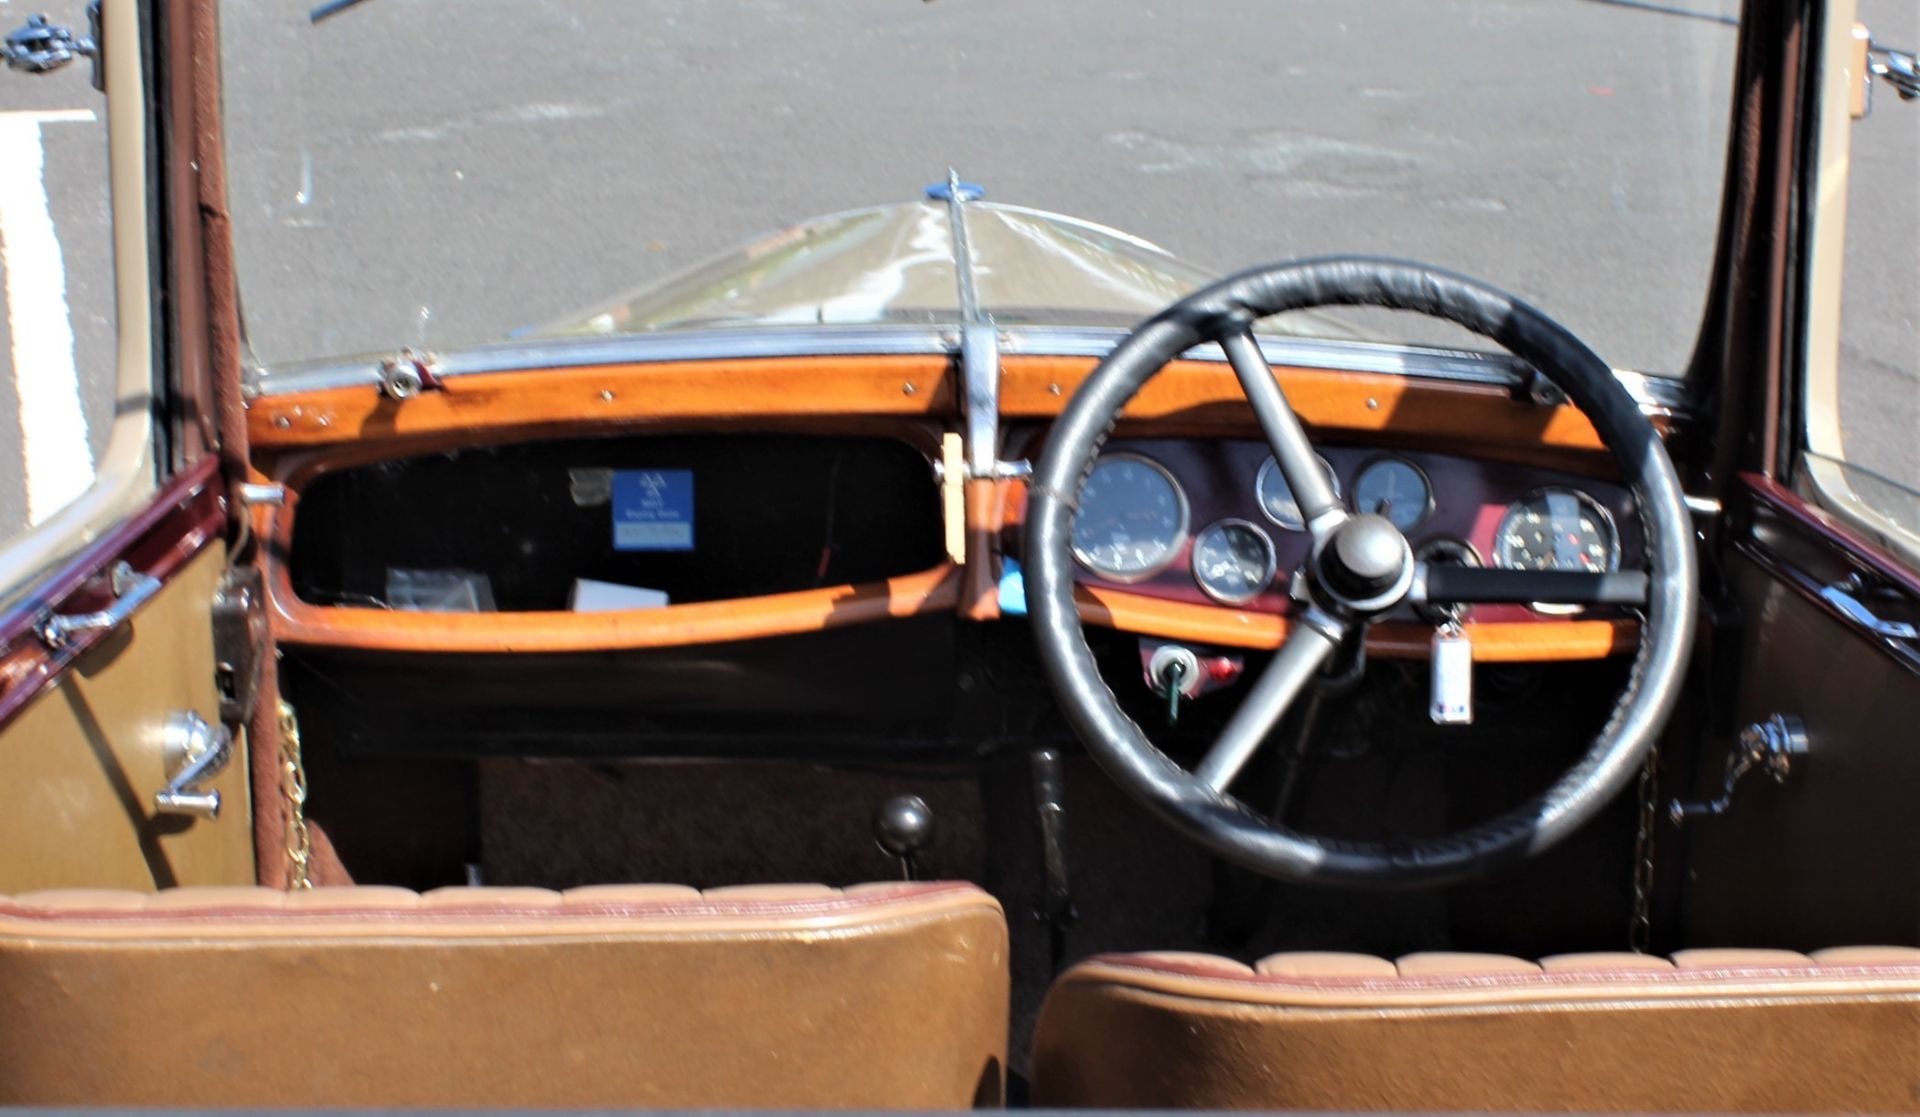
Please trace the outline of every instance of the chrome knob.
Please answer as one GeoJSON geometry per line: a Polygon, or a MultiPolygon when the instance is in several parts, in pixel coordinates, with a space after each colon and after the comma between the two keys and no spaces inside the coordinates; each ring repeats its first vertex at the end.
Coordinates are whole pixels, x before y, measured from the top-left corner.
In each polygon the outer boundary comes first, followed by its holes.
{"type": "Polygon", "coordinates": [[[231,761],[232,733],[223,725],[211,725],[193,711],[177,711],[169,719],[162,734],[162,750],[169,777],[166,786],[154,794],[155,813],[214,819],[218,816],[222,801],[220,791],[203,789],[199,786],[211,780],[231,761]]]}

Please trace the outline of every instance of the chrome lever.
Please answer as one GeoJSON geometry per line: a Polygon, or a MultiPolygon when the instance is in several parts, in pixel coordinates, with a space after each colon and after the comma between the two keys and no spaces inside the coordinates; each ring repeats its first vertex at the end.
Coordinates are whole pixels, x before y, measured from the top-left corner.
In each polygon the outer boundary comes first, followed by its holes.
{"type": "Polygon", "coordinates": [[[223,725],[213,726],[193,711],[178,711],[170,717],[163,732],[162,750],[167,767],[171,772],[167,785],[153,796],[155,813],[182,815],[211,819],[218,817],[222,800],[219,790],[199,790],[198,785],[210,780],[226,767],[232,754],[232,733],[223,725]]]}
{"type": "Polygon", "coordinates": [[[111,570],[110,581],[116,600],[108,608],[90,613],[65,615],[50,614],[40,621],[35,630],[42,642],[51,650],[61,650],[70,644],[75,636],[82,633],[115,629],[128,620],[139,607],[156,594],[161,587],[161,581],[150,575],[136,572],[124,561],[116,564],[111,570]]]}
{"type": "Polygon", "coordinates": [[[1859,584],[1849,579],[1824,586],[1819,592],[1821,598],[1838,610],[1850,620],[1882,638],[1898,640],[1920,640],[1920,629],[1911,623],[1883,620],[1852,594],[1860,591],[1859,584]]]}
{"type": "Polygon", "coordinates": [[[1881,55],[1884,60],[1870,62],[1871,73],[1882,78],[1894,87],[1901,100],[1911,101],[1920,98],[1920,61],[1913,52],[1904,52],[1871,44],[1870,50],[1881,55]]]}
{"type": "Polygon", "coordinates": [[[76,35],[68,27],[50,24],[45,14],[29,16],[25,25],[6,35],[0,57],[10,69],[33,74],[49,73],[64,67],[80,56],[99,59],[99,14],[97,4],[90,6],[89,15],[93,25],[92,35],[76,35]]]}
{"type": "Polygon", "coordinates": [[[1740,732],[1735,750],[1728,758],[1721,795],[1707,802],[1687,802],[1677,799],[1671,800],[1668,810],[1670,820],[1677,826],[1690,817],[1709,817],[1721,815],[1730,808],[1737,783],[1747,772],[1758,769],[1770,776],[1775,783],[1784,783],[1792,771],[1795,760],[1804,761],[1810,752],[1809,740],[1803,722],[1793,715],[1774,714],[1765,721],[1751,724],[1740,732]]]}

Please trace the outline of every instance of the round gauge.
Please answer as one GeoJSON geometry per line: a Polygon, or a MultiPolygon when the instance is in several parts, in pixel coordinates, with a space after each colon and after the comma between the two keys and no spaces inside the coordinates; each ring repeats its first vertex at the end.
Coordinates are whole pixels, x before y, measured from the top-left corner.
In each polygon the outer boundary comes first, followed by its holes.
{"type": "Polygon", "coordinates": [[[1243,604],[1254,599],[1272,582],[1276,568],[1276,549],[1267,534],[1256,525],[1242,519],[1225,519],[1207,526],[1195,538],[1191,556],[1193,575],[1200,588],[1214,599],[1226,604],[1243,604]]]}
{"type": "Polygon", "coordinates": [[[1356,513],[1372,513],[1384,516],[1403,533],[1410,531],[1422,522],[1433,509],[1433,493],[1426,475],[1418,466],[1403,458],[1389,456],[1376,459],[1364,467],[1354,479],[1352,490],[1352,507],[1356,513]]]}
{"type": "Polygon", "coordinates": [[[1617,569],[1620,559],[1619,538],[1610,514],[1589,495],[1570,488],[1546,488],[1533,493],[1510,506],[1499,525],[1494,542],[1494,565],[1511,569],[1605,572],[1617,569]]]}
{"type": "Polygon", "coordinates": [[[1072,537],[1072,551],[1080,564],[1112,581],[1129,582],[1147,578],[1168,566],[1175,559],[1188,531],[1187,501],[1171,474],[1156,462],[1134,454],[1111,454],[1099,459],[1082,489],[1072,537]]]}
{"type": "MultiPolygon", "coordinates": [[[[1455,538],[1443,536],[1430,539],[1414,550],[1416,562],[1432,565],[1451,565],[1478,568],[1483,565],[1479,554],[1468,542],[1455,538]]],[[[1431,624],[1459,623],[1470,614],[1471,607],[1465,604],[1439,605],[1422,603],[1415,606],[1417,612],[1431,624]]]]}
{"type": "MultiPolygon", "coordinates": [[[[1289,485],[1273,457],[1269,456],[1260,467],[1256,479],[1256,494],[1266,516],[1279,526],[1294,531],[1304,530],[1305,522],[1289,485]]],[[[1333,490],[1336,500],[1342,495],[1339,480],[1331,464],[1323,457],[1318,457],[1319,462],[1333,490]]]]}

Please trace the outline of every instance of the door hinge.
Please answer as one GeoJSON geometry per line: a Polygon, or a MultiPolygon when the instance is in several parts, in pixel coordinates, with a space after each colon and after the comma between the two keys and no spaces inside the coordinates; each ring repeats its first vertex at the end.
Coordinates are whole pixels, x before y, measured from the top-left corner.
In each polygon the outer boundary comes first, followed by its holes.
{"type": "Polygon", "coordinates": [[[257,568],[249,566],[229,569],[212,599],[212,616],[216,679],[222,721],[231,724],[246,724],[252,716],[260,687],[267,636],[262,575],[257,568]]]}
{"type": "Polygon", "coordinates": [[[89,26],[87,34],[77,36],[66,26],[50,24],[45,14],[31,15],[24,26],[8,34],[0,48],[0,57],[10,69],[31,74],[43,74],[59,70],[82,56],[92,59],[92,83],[95,90],[104,91],[104,53],[102,47],[100,0],[92,0],[87,8],[89,26]]]}

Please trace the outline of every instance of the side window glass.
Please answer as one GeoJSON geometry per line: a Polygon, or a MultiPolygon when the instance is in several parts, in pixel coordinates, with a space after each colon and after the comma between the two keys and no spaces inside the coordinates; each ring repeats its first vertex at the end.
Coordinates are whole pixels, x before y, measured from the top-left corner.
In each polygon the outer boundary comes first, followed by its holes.
{"type": "MultiPolygon", "coordinates": [[[[126,511],[153,479],[147,418],[152,388],[143,345],[123,360],[117,309],[114,170],[109,134],[110,100],[92,85],[95,62],[82,55],[46,72],[31,72],[46,54],[0,69],[0,542],[0,597],[8,594],[126,511]]],[[[46,46],[50,34],[92,38],[86,0],[48,0],[30,5],[0,3],[0,35],[28,31],[31,42],[14,37],[11,55],[46,46]]],[[[116,111],[135,122],[123,139],[123,170],[139,171],[142,160],[139,50],[116,62],[110,51],[116,111]]],[[[104,0],[104,16],[122,40],[138,45],[138,24],[132,0],[104,0]]],[[[123,221],[129,203],[139,223],[145,196],[139,189],[121,201],[123,221]]]]}
{"type": "MultiPolygon", "coordinates": [[[[83,59],[56,73],[34,76],[15,71],[0,75],[0,231],[0,264],[6,303],[0,361],[7,378],[0,395],[0,507],[0,539],[45,520],[90,487],[109,431],[116,386],[111,219],[104,99],[87,82],[89,62],[83,59]]],[[[83,4],[70,2],[47,7],[48,22],[82,33],[87,26],[83,4]]],[[[0,8],[0,20],[10,32],[28,13],[0,8]]]]}
{"type": "MultiPolygon", "coordinates": [[[[1920,541],[1920,103],[1902,100],[1895,85],[1877,76],[1873,78],[1870,112],[1852,123],[1845,248],[1833,409],[1839,440],[1814,438],[1814,466],[1827,465],[1842,494],[1889,523],[1878,525],[1920,541]]],[[[1887,47],[1908,52],[1920,46],[1920,8],[1910,0],[1859,0],[1857,17],[1871,31],[1873,63],[1888,64],[1887,47]]],[[[1817,397],[1808,402],[1815,410],[1827,404],[1817,397]]]]}

